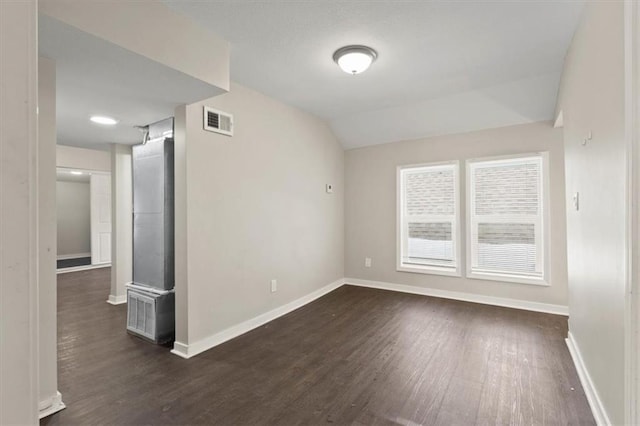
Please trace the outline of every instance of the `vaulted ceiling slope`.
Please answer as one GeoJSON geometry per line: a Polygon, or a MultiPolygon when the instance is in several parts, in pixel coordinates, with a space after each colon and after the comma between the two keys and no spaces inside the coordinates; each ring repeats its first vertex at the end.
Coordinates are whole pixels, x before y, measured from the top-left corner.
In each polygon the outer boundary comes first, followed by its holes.
{"type": "Polygon", "coordinates": [[[205,2],[164,0],[169,7],[193,19],[230,42],[232,47],[231,79],[326,119],[345,147],[350,148],[421,137],[552,119],[559,80],[564,58],[583,7],[583,1],[401,1],[345,1],[315,0],[288,2],[272,0],[256,2],[232,1],[205,2]],[[378,50],[379,58],[367,72],[355,76],[345,74],[332,61],[332,53],[347,44],[366,44],[378,50]]]}

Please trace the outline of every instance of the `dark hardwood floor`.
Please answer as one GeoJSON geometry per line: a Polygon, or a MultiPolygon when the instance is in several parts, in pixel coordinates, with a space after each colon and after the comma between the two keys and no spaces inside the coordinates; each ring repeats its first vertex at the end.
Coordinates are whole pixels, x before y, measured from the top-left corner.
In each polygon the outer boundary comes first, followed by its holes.
{"type": "Polygon", "coordinates": [[[568,323],[564,317],[427,297],[345,286],[290,314],[187,361],[169,353],[169,349],[150,344],[125,333],[126,307],[105,304],[109,289],[109,268],[58,275],[59,389],[68,408],[42,421],[44,425],[66,424],[158,424],[277,425],[318,424],[391,425],[595,424],[564,340],[568,323]]]}

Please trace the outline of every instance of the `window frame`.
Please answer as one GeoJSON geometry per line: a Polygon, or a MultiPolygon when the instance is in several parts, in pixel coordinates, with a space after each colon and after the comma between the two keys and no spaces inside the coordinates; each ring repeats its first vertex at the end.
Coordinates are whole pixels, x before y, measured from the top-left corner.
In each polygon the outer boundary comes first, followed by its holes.
{"type": "MultiPolygon", "coordinates": [[[[466,275],[468,279],[474,279],[543,286],[550,286],[549,273],[549,218],[550,214],[549,193],[549,169],[548,152],[535,152],[501,156],[486,157],[467,159],[465,168],[466,178],[466,186],[465,190],[466,202],[466,275]],[[475,205],[474,197],[475,193],[472,171],[472,165],[476,163],[493,163],[508,162],[520,159],[524,160],[530,158],[539,158],[541,163],[540,190],[540,215],[535,219],[529,219],[529,222],[541,225],[536,227],[536,241],[542,241],[536,248],[537,252],[537,258],[536,262],[541,264],[542,274],[538,277],[530,275],[496,271],[484,271],[473,268],[474,254],[474,239],[477,239],[477,229],[474,225],[473,216],[475,205]]],[[[523,216],[513,215],[514,221],[522,221],[523,216]]],[[[491,222],[490,218],[482,222],[491,222]]]]}
{"type": "Polygon", "coordinates": [[[460,162],[457,160],[414,164],[397,166],[396,177],[396,270],[400,272],[404,272],[439,275],[455,277],[461,277],[461,267],[463,262],[461,256],[461,240],[460,197],[461,193],[460,188],[460,162]],[[453,166],[454,172],[454,219],[452,222],[452,242],[454,246],[455,263],[455,267],[428,265],[411,264],[403,262],[403,258],[405,238],[404,237],[405,224],[403,211],[404,199],[403,170],[433,167],[440,166],[453,166]]]}

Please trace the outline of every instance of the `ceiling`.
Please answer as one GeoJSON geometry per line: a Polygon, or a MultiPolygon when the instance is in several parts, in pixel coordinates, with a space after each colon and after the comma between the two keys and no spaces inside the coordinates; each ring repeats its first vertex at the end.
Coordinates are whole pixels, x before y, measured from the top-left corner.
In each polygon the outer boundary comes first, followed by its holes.
{"type": "Polygon", "coordinates": [[[136,144],[141,142],[142,133],[133,126],[149,124],[173,116],[176,106],[191,103],[220,94],[222,90],[185,74],[84,32],[45,15],[39,14],[39,55],[56,60],[56,94],[57,136],[59,144],[97,149],[107,149],[110,143],[136,144]],[[91,115],[111,116],[119,121],[115,126],[98,125],[88,121],[91,115]]]}
{"type": "Polygon", "coordinates": [[[583,6],[583,1],[405,1],[265,0],[256,2],[236,1],[219,1],[215,2],[164,0],[169,7],[186,15],[230,42],[232,47],[231,77],[235,81],[326,119],[346,149],[412,138],[552,119],[563,61],[583,6]],[[365,44],[378,50],[379,58],[367,72],[354,76],[342,72],[331,59],[335,50],[347,44],[365,44]]]}

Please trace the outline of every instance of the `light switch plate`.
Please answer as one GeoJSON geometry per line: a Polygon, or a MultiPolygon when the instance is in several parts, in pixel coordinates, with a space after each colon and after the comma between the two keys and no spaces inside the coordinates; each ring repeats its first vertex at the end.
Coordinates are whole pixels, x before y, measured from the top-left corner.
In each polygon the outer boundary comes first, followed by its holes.
{"type": "Polygon", "coordinates": [[[326,192],[329,193],[333,193],[333,188],[332,184],[326,184],[326,192]]]}

